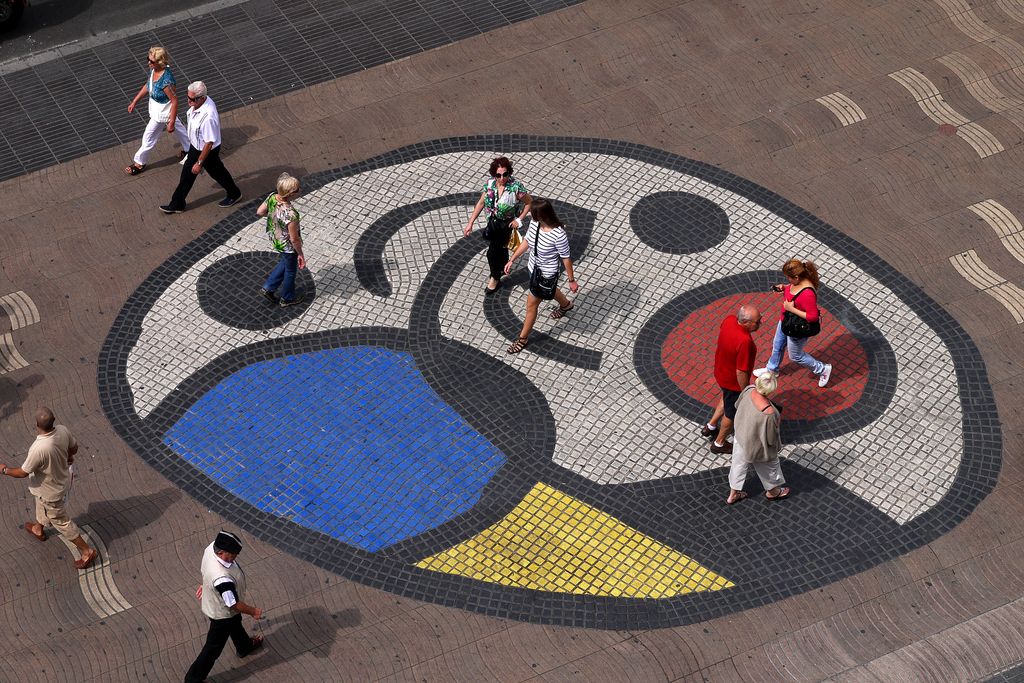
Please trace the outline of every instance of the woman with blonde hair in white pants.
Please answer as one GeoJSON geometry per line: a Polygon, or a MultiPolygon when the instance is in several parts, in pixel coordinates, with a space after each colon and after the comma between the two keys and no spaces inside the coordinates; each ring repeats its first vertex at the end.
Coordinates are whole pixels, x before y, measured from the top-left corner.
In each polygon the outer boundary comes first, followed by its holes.
{"type": "Polygon", "coordinates": [[[150,71],[149,78],[128,106],[128,112],[133,113],[140,99],[148,94],[148,111],[150,119],[144,132],[141,145],[133,159],[133,163],[124,168],[124,174],[134,176],[144,171],[149,154],[156,144],[163,130],[175,136],[181,148],[178,158],[183,160],[189,148],[187,129],[177,116],[177,108],[178,104],[175,92],[176,81],[169,67],[169,55],[163,47],[155,46],[149,49],[147,60],[150,71]]]}

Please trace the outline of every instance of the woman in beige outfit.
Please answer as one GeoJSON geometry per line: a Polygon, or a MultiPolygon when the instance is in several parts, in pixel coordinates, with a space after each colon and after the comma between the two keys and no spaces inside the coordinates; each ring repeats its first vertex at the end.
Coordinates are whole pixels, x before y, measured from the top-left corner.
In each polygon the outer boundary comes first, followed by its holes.
{"type": "Polygon", "coordinates": [[[736,401],[737,412],[734,421],[734,445],[729,476],[731,490],[726,502],[731,505],[748,497],[743,489],[749,466],[753,466],[765,490],[765,497],[770,500],[780,500],[789,496],[790,490],[782,474],[778,454],[781,446],[780,429],[781,418],[779,409],[768,398],[777,390],[777,377],[776,373],[764,372],[757,380],[755,385],[747,386],[736,401]]]}

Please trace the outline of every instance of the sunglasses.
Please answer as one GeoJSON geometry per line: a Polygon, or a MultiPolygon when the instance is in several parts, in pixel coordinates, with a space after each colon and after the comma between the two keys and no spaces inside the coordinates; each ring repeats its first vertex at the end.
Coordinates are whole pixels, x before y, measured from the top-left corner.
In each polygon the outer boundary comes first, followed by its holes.
{"type": "Polygon", "coordinates": [[[507,173],[495,173],[495,177],[498,178],[503,178],[510,177],[511,173],[505,172],[507,173]]]}
{"type": "Polygon", "coordinates": [[[186,96],[187,101],[193,102],[199,100],[197,99],[201,99],[201,96],[192,97],[193,96],[186,96]]]}

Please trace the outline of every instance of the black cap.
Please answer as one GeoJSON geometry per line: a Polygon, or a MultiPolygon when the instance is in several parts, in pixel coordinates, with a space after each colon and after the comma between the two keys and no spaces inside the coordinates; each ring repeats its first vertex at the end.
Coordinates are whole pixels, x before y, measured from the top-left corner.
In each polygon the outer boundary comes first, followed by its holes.
{"type": "Polygon", "coordinates": [[[242,549],[242,545],[240,539],[234,534],[221,530],[217,535],[214,541],[214,549],[217,550],[234,554],[240,553],[242,549]]]}

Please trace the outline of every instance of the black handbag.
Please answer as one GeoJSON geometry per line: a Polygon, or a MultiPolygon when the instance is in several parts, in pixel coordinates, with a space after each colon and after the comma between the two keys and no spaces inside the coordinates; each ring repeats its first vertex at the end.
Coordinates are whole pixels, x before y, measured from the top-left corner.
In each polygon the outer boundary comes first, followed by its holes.
{"type": "MultiPolygon", "coordinates": [[[[811,322],[790,311],[785,311],[781,324],[781,330],[788,337],[800,339],[807,338],[819,334],[821,329],[820,324],[820,319],[813,322],[811,322]]],[[[794,294],[793,301],[797,298],[794,294]]],[[[801,290],[797,294],[805,290],[801,290]]]]}
{"type": "Polygon", "coordinates": [[[500,219],[495,216],[490,216],[488,219],[484,228],[480,233],[482,238],[486,241],[491,241],[492,237],[495,237],[505,231],[509,230],[512,219],[500,219]]]}
{"type": "Polygon", "coordinates": [[[545,276],[540,269],[537,248],[537,243],[539,240],[539,221],[537,225],[533,247],[534,253],[534,267],[531,272],[529,290],[531,294],[542,300],[549,300],[553,299],[557,286],[559,270],[552,276],[545,276]]]}

